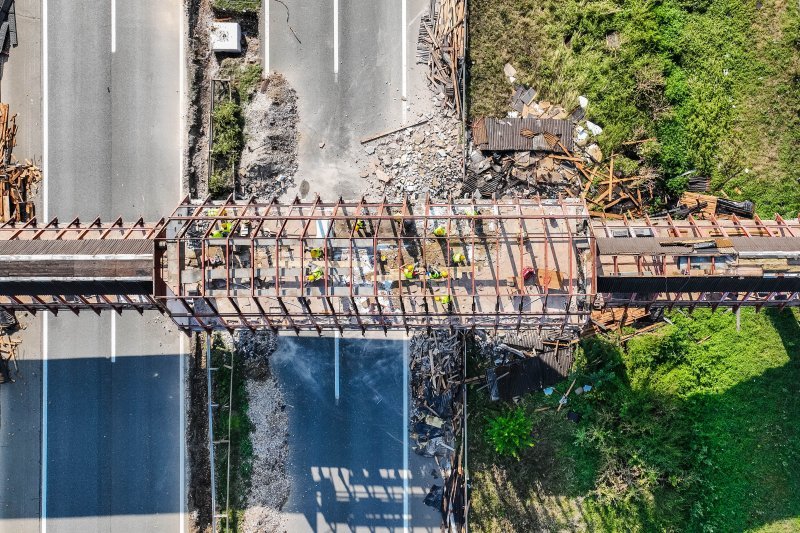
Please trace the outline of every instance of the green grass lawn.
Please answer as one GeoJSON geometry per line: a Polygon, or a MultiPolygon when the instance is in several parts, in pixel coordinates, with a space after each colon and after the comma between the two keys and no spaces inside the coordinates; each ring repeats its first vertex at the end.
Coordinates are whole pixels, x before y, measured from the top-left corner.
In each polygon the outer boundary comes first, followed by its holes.
{"type": "MultiPolygon", "coordinates": [[[[215,440],[227,440],[230,420],[230,459],[227,454],[227,446],[222,444],[215,446],[215,466],[218,512],[224,512],[229,500],[230,532],[238,531],[239,521],[246,505],[252,470],[253,448],[251,437],[253,426],[248,414],[249,408],[244,368],[234,352],[233,370],[226,366],[231,364],[231,353],[220,336],[215,334],[213,337],[211,358],[213,367],[219,369],[213,373],[213,401],[220,406],[214,411],[213,426],[215,440]],[[230,501],[228,497],[228,475],[230,475],[230,501]],[[232,409],[228,408],[232,400],[232,409]]],[[[221,521],[222,527],[226,523],[221,521]]]]}
{"type": "MultiPolygon", "coordinates": [[[[522,452],[520,461],[496,457],[481,431],[482,419],[506,408],[487,402],[484,391],[471,394],[470,467],[474,483],[470,528],[475,531],[595,530],[604,531],[800,531],[800,348],[800,312],[742,312],[742,332],[737,332],[733,313],[698,311],[690,316],[672,313],[674,325],[630,341],[624,350],[606,338],[586,340],[577,359],[575,376],[579,383],[593,383],[596,389],[571,401],[568,407],[584,416],[577,425],[564,419],[566,410],[555,412],[558,393],[549,398],[537,392],[521,402],[534,421],[535,446],[522,452]]],[[[558,387],[563,393],[569,380],[558,387]]]]}
{"type": "Polygon", "coordinates": [[[537,89],[541,98],[570,108],[577,105],[578,94],[589,97],[588,118],[605,128],[599,140],[605,155],[615,151],[658,171],[663,178],[664,191],[674,196],[683,190],[687,179],[680,175],[692,170],[712,178],[712,189],[735,199],[752,199],[761,215],[772,216],[775,212],[795,217],[800,207],[800,14],[797,3],[780,0],[743,1],[739,0],[469,0],[470,28],[470,74],[468,90],[471,116],[506,114],[511,86],[502,73],[507,61],[517,68],[519,81],[537,89]],[[620,144],[628,140],[656,138],[638,148],[620,144]]]}

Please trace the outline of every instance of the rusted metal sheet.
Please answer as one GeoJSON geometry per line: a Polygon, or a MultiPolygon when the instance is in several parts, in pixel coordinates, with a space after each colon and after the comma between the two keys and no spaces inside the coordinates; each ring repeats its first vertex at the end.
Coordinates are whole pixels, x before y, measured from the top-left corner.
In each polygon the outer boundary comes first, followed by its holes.
{"type": "Polygon", "coordinates": [[[120,239],[48,240],[36,240],[20,240],[0,241],[0,256],[8,256],[23,255],[28,256],[51,255],[74,255],[85,256],[108,255],[153,255],[153,241],[146,239],[120,239]]]}
{"type": "Polygon", "coordinates": [[[550,151],[561,152],[561,148],[547,141],[549,136],[555,136],[566,149],[572,152],[573,148],[573,123],[567,120],[524,118],[501,118],[485,117],[476,121],[473,125],[473,139],[477,148],[490,151],[550,151]],[[523,130],[529,130],[533,135],[523,135],[523,130]],[[544,133],[551,134],[545,137],[544,133]]]}

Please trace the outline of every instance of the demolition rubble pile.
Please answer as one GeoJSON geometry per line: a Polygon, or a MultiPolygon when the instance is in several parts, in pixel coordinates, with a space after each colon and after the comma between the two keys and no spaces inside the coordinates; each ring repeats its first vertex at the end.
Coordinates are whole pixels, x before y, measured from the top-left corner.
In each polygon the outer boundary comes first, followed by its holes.
{"type": "Polygon", "coordinates": [[[244,109],[244,132],[245,144],[239,165],[240,196],[248,198],[254,196],[258,199],[269,200],[285,192],[287,188],[293,184],[293,177],[297,167],[297,97],[296,92],[281,74],[273,73],[265,80],[244,109]]]}
{"type": "Polygon", "coordinates": [[[434,93],[441,96],[448,106],[455,110],[457,115],[461,114],[462,105],[460,89],[464,66],[465,36],[465,0],[432,0],[429,12],[421,17],[417,48],[417,64],[428,64],[429,70],[427,78],[434,93]]]}
{"type": "Polygon", "coordinates": [[[253,457],[251,485],[247,495],[247,501],[239,529],[245,533],[283,530],[283,514],[281,510],[288,499],[290,485],[286,469],[288,454],[288,421],[283,394],[276,380],[269,372],[269,358],[278,345],[275,335],[268,331],[253,332],[246,330],[237,333],[235,337],[236,352],[244,366],[247,379],[248,415],[253,427],[251,438],[253,445],[253,457]]]}
{"type": "MultiPolygon", "coordinates": [[[[548,197],[566,196],[573,197],[584,196],[595,216],[627,214],[639,216],[647,202],[652,200],[658,173],[646,167],[638,168],[635,174],[628,175],[614,168],[614,153],[608,159],[608,165],[596,139],[603,131],[602,127],[586,119],[587,98],[580,97],[578,106],[569,111],[548,101],[537,100],[537,90],[517,84],[511,96],[509,116],[502,118],[480,117],[472,125],[473,149],[470,151],[464,188],[466,193],[476,191],[483,196],[500,195],[529,196],[539,194],[548,197]]],[[[508,63],[505,70],[509,80],[515,80],[516,70],[508,63]]],[[[625,143],[630,151],[652,139],[625,143]]]]}
{"type": "MultiPolygon", "coordinates": [[[[368,197],[381,198],[385,196],[391,201],[401,201],[405,196],[430,194],[434,199],[444,199],[460,190],[463,172],[461,134],[460,121],[453,114],[438,106],[415,126],[363,143],[366,158],[362,162],[362,176],[368,180],[368,197]]],[[[439,97],[434,96],[434,101],[441,102],[439,97]]]]}
{"type": "Polygon", "coordinates": [[[478,380],[486,382],[491,400],[496,401],[500,400],[508,401],[535,390],[541,390],[562,381],[569,373],[574,360],[574,350],[579,340],[578,331],[544,331],[540,334],[535,331],[507,332],[492,336],[485,332],[476,330],[473,337],[481,355],[488,368],[484,377],[478,380]]]}
{"type": "Polygon", "coordinates": [[[17,221],[27,221],[34,217],[34,205],[32,199],[35,194],[35,188],[42,179],[41,170],[29,160],[20,163],[12,156],[12,151],[16,143],[16,115],[10,115],[9,104],[0,104],[0,162],[2,166],[0,170],[0,221],[5,222],[12,220],[17,221]]]}
{"type": "Polygon", "coordinates": [[[436,477],[442,480],[442,485],[433,484],[424,500],[426,504],[439,510],[442,514],[444,524],[457,531],[464,525],[464,477],[460,439],[464,409],[463,384],[463,358],[465,337],[463,333],[451,333],[445,330],[434,330],[429,333],[421,333],[414,336],[410,343],[410,361],[412,406],[410,423],[415,453],[434,459],[438,473],[436,477]]]}

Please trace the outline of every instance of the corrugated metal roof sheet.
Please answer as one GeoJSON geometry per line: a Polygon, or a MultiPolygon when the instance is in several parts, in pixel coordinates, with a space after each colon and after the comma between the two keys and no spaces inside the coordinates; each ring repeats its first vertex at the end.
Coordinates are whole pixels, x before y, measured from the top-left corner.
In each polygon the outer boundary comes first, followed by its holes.
{"type": "Polygon", "coordinates": [[[573,148],[573,123],[567,120],[524,118],[499,118],[487,117],[477,120],[473,125],[473,140],[478,148],[482,150],[499,151],[561,151],[558,147],[549,145],[542,133],[547,132],[558,137],[562,145],[571,152],[573,148]],[[522,135],[522,131],[526,129],[532,131],[535,135],[529,138],[522,135]]]}

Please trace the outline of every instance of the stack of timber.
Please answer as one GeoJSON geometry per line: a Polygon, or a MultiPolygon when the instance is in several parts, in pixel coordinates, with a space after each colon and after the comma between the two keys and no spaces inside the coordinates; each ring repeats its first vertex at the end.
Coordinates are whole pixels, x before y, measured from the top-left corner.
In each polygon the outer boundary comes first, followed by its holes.
{"type": "Polygon", "coordinates": [[[646,308],[627,307],[625,308],[609,308],[601,310],[596,310],[592,312],[591,318],[586,330],[583,332],[583,336],[587,336],[614,331],[618,331],[623,327],[632,325],[638,321],[652,319],[651,314],[646,308]]]}
{"type": "Polygon", "coordinates": [[[646,169],[641,170],[638,174],[631,176],[624,176],[614,170],[614,154],[611,154],[608,165],[598,164],[588,168],[582,164],[578,164],[583,183],[583,195],[586,200],[592,216],[611,219],[620,219],[625,215],[637,218],[643,216],[646,208],[654,198],[656,184],[658,175],[646,169]]]}
{"type": "Polygon", "coordinates": [[[27,221],[34,217],[34,206],[31,198],[34,193],[34,188],[41,180],[41,170],[29,160],[20,163],[12,156],[12,151],[16,144],[15,136],[17,131],[16,120],[16,115],[10,115],[9,105],[0,103],[0,154],[2,166],[0,166],[0,221],[5,222],[12,220],[17,221],[27,221]]]}
{"type": "Polygon", "coordinates": [[[15,0],[0,0],[0,52],[6,52],[8,47],[16,47],[18,43],[17,36],[17,31],[15,9],[15,0]]]}
{"type": "Polygon", "coordinates": [[[427,76],[435,92],[445,95],[444,101],[460,115],[462,106],[460,89],[464,66],[465,34],[465,0],[431,0],[430,14],[421,18],[417,52],[417,63],[428,64],[430,71],[427,76]]]}

